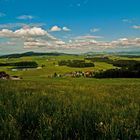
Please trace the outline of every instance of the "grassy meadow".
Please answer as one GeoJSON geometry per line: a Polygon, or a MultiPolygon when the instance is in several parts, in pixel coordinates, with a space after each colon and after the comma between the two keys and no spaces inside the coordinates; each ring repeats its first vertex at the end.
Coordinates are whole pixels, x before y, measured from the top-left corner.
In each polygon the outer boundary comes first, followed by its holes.
{"type": "MultiPolygon", "coordinates": [[[[6,59],[0,59],[0,62],[6,62],[31,61],[36,61],[40,66],[45,64],[45,67],[41,69],[36,69],[24,71],[19,70],[19,71],[14,72],[8,69],[11,67],[0,67],[0,71],[5,71],[11,75],[17,75],[23,77],[23,80],[18,81],[4,80],[0,80],[0,139],[4,140],[73,140],[140,140],[140,79],[138,78],[105,79],[85,78],[68,78],[64,77],[60,78],[48,78],[55,73],[63,74],[67,72],[92,70],[96,71],[101,70],[105,70],[115,68],[113,65],[102,62],[95,62],[95,67],[85,68],[73,68],[65,66],[58,66],[58,60],[78,59],[83,60],[85,56],[68,56],[64,55],[62,56],[56,56],[26,57],[6,59]]],[[[140,60],[139,58],[130,58],[110,56],[111,59],[134,59],[140,60]]]]}
{"type": "MultiPolygon", "coordinates": [[[[74,71],[81,71],[94,70],[96,71],[104,69],[116,68],[113,65],[105,63],[106,62],[95,62],[95,67],[85,68],[73,68],[65,66],[58,66],[58,61],[65,60],[75,60],[73,59],[80,60],[84,60],[85,56],[75,56],[63,55],[61,56],[40,56],[26,57],[5,59],[0,59],[0,63],[8,63],[23,61],[33,61],[37,62],[39,66],[45,65],[46,66],[42,69],[38,69],[25,71],[18,71],[14,72],[8,69],[12,67],[0,67],[0,71],[4,71],[11,75],[17,75],[23,77],[25,79],[33,79],[35,76],[35,79],[42,78],[44,79],[44,77],[47,78],[49,76],[53,75],[55,72],[59,74],[62,74],[74,71]]],[[[86,61],[88,61],[87,59],[86,61]]]]}

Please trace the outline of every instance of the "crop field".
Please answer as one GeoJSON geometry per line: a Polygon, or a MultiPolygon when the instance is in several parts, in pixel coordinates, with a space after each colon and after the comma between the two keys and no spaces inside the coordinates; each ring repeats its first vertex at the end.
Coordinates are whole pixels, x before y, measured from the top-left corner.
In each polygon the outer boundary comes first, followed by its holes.
{"type": "MultiPolygon", "coordinates": [[[[103,79],[87,78],[79,77],[81,78],[63,77],[59,78],[49,77],[55,73],[62,74],[73,71],[85,71],[90,70],[94,71],[111,69],[116,67],[105,62],[95,62],[95,67],[75,68],[64,66],[58,66],[58,61],[65,60],[83,60],[85,56],[45,56],[37,57],[26,57],[6,59],[0,59],[0,63],[27,61],[36,61],[40,67],[44,65],[43,69],[38,69],[11,71],[11,66],[0,67],[0,71],[4,71],[12,76],[17,75],[22,77],[24,79],[18,81],[10,80],[0,80],[0,139],[5,140],[77,140],[140,140],[140,78],[115,78],[113,79],[109,78],[103,79]]],[[[116,56],[110,56],[110,59],[123,59],[132,60],[132,58],[121,58],[116,56]]],[[[140,60],[139,58],[133,58],[135,60],[140,60]]]]}

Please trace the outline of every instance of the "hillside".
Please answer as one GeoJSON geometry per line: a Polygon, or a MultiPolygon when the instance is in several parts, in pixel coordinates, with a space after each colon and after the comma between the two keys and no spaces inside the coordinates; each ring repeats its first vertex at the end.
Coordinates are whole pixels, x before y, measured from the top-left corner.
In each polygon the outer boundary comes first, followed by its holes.
{"type": "MultiPolygon", "coordinates": [[[[12,54],[4,55],[0,56],[0,58],[17,58],[29,56],[46,56],[44,55],[51,56],[58,56],[66,54],[64,53],[59,53],[55,52],[49,53],[45,53],[39,52],[41,53],[37,52],[31,52],[33,51],[29,52],[23,53],[12,54]]],[[[70,55],[72,54],[68,54],[66,55],[70,55]]]]}

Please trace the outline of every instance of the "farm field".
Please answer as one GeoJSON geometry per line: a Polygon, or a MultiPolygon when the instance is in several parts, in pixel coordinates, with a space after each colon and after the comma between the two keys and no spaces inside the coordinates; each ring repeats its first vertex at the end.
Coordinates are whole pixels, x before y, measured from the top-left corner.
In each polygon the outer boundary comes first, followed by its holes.
{"type": "MultiPolygon", "coordinates": [[[[62,74],[73,71],[86,71],[90,70],[94,71],[111,69],[116,67],[105,62],[94,62],[95,67],[85,68],[75,68],[64,66],[58,66],[58,61],[65,60],[83,60],[85,56],[42,56],[40,57],[26,57],[6,59],[0,59],[0,63],[26,61],[36,61],[40,66],[45,65],[42,69],[38,69],[11,71],[10,66],[0,67],[0,71],[4,71],[12,76],[16,75],[20,76],[24,79],[18,81],[6,80],[0,80],[0,139],[10,140],[29,139],[37,139],[41,140],[52,139],[56,140],[67,139],[74,140],[72,139],[101,140],[140,140],[140,78],[113,78],[115,79],[108,78],[104,79],[86,78],[80,77],[82,78],[63,77],[59,78],[49,77],[55,73],[62,74]]],[[[110,59],[115,59],[140,60],[139,58],[131,58],[110,56],[110,59]]]]}
{"type": "MultiPolygon", "coordinates": [[[[26,57],[14,58],[6,59],[8,58],[2,59],[0,59],[0,63],[13,63],[23,61],[33,61],[37,62],[39,67],[40,67],[43,65],[45,66],[41,69],[35,69],[23,71],[22,70],[16,71],[11,71],[10,67],[11,68],[12,68],[11,66],[1,67],[0,66],[0,71],[4,71],[11,75],[15,75],[23,77],[25,79],[35,79],[39,78],[39,79],[43,78],[43,79],[48,77],[54,75],[54,73],[61,74],[63,74],[75,71],[95,71],[111,69],[116,68],[116,67],[111,64],[109,64],[105,62],[94,62],[95,66],[95,67],[78,68],[63,66],[58,66],[58,62],[64,60],[84,60],[85,56],[79,55],[64,55],[60,56],[36,56],[26,57]]],[[[140,61],[140,58],[131,58],[115,56],[110,56],[108,57],[112,60],[133,60],[140,61]]],[[[86,62],[89,62],[87,59],[86,62]]]]}

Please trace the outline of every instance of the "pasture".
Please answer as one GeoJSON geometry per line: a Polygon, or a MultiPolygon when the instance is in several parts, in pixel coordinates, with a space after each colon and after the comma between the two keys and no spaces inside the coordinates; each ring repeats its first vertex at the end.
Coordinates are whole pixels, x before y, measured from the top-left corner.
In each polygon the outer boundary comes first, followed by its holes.
{"type": "MultiPolygon", "coordinates": [[[[110,64],[103,62],[95,62],[95,67],[79,68],[75,68],[64,66],[58,66],[58,62],[62,60],[84,60],[85,56],[79,55],[63,55],[61,56],[36,56],[28,57],[14,58],[6,59],[8,58],[2,59],[0,59],[0,63],[12,63],[24,61],[33,61],[37,62],[39,66],[45,65],[46,66],[42,68],[44,69],[36,69],[25,71],[11,71],[10,68],[12,67],[8,66],[4,67],[0,67],[0,71],[4,71],[11,75],[17,75],[23,77],[25,79],[31,79],[36,78],[34,79],[41,78],[48,78],[46,77],[51,76],[55,73],[62,74],[68,73],[74,71],[92,71],[105,70],[113,68],[116,68],[111,64],[110,64]]],[[[114,59],[114,57],[109,57],[112,59],[114,59]]],[[[89,62],[87,59],[86,62],[89,62]]]]}
{"type": "MultiPolygon", "coordinates": [[[[67,139],[72,140],[77,140],[81,139],[90,140],[139,140],[140,138],[140,79],[136,78],[128,79],[121,78],[111,79],[79,78],[47,78],[55,72],[62,73],[80,70],[84,71],[89,70],[96,70],[109,69],[114,67],[113,65],[102,62],[95,62],[95,67],[85,68],[73,68],[65,66],[57,66],[58,60],[77,59],[83,60],[85,56],[62,56],[52,57],[44,56],[42,57],[27,57],[7,59],[0,59],[0,62],[16,62],[28,60],[36,61],[40,65],[46,65],[42,69],[38,69],[23,71],[18,71],[14,72],[9,70],[10,67],[0,67],[0,70],[6,71],[9,75],[18,75],[23,77],[23,80],[18,81],[4,80],[0,80],[0,139],[11,140],[27,139],[42,140],[50,139],[51,140],[63,140],[67,139]]],[[[119,58],[114,58],[112,55],[111,59],[121,59],[119,58]]]]}

